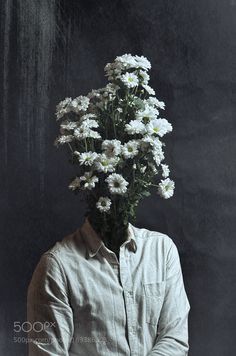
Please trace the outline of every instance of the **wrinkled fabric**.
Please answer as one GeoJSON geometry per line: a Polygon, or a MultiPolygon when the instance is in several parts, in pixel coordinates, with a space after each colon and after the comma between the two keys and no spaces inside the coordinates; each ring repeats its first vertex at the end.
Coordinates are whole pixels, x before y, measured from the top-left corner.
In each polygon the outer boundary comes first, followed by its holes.
{"type": "Polygon", "coordinates": [[[190,306],[185,290],[178,250],[172,239],[166,235],[161,233],[137,228],[129,223],[127,240],[121,245],[118,259],[115,253],[107,248],[86,219],[82,227],[55,244],[50,250],[43,254],[35,270],[28,289],[27,308],[27,318],[33,328],[29,333],[29,356],[86,356],[90,355],[109,356],[147,356],[187,356],[189,348],[188,335],[188,317],[190,306]]]}

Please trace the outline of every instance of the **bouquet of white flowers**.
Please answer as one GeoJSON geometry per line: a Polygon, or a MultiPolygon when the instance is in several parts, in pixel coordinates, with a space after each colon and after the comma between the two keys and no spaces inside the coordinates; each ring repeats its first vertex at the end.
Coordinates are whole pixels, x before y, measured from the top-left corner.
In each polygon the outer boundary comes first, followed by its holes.
{"type": "Polygon", "coordinates": [[[172,131],[172,125],[164,118],[159,117],[160,111],[165,109],[165,103],[155,98],[155,91],[148,85],[149,79],[148,71],[151,67],[150,62],[143,56],[127,54],[116,58],[113,63],[108,63],[105,67],[105,72],[109,82],[104,88],[93,90],[85,96],[79,96],[74,99],[67,98],[58,104],[56,114],[58,120],[62,119],[60,126],[60,135],[54,143],[58,146],[65,144],[70,148],[71,162],[78,166],[78,173],[68,187],[75,192],[81,191],[85,194],[89,208],[89,212],[98,229],[104,233],[127,226],[129,220],[133,220],[135,216],[135,209],[142,198],[149,195],[151,186],[155,186],[159,195],[164,198],[170,198],[174,191],[174,183],[169,177],[169,166],[163,163],[164,158],[162,137],[172,131]],[[157,181],[159,173],[162,177],[157,181]]]}

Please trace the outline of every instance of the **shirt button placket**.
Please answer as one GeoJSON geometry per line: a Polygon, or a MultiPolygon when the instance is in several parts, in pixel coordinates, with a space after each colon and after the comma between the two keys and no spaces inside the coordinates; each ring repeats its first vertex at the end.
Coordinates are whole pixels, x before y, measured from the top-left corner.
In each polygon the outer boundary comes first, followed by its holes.
{"type": "Polygon", "coordinates": [[[131,277],[130,268],[128,261],[125,257],[125,252],[124,248],[120,248],[120,275],[121,281],[124,291],[124,296],[126,308],[127,315],[127,319],[128,335],[131,352],[131,356],[136,356],[136,339],[135,318],[134,302],[133,289],[133,285],[131,277]]]}

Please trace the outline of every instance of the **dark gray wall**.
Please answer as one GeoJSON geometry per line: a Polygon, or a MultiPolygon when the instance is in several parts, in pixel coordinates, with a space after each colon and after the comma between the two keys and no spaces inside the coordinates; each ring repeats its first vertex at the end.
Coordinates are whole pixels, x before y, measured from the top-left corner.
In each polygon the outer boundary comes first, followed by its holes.
{"type": "Polygon", "coordinates": [[[0,186],[1,216],[1,259],[0,354],[5,356],[26,355],[26,345],[14,342],[13,321],[25,322],[26,291],[32,273],[41,254],[58,240],[78,227],[83,219],[84,208],[78,198],[68,191],[67,186],[73,172],[63,151],[58,151],[52,144],[59,130],[54,118],[55,104],[66,96],[74,96],[104,85],[103,67],[105,63],[124,53],[143,54],[152,61],[152,83],[158,95],[167,105],[167,116],[174,126],[174,133],[168,137],[167,148],[173,178],[176,182],[175,197],[167,201],[161,200],[156,196],[144,201],[140,207],[136,225],[161,231],[171,236],[179,248],[186,288],[191,306],[189,325],[190,333],[190,356],[236,356],[236,240],[235,235],[236,193],[235,186],[236,110],[235,99],[236,79],[235,74],[236,0],[133,0],[129,1],[123,0],[66,0],[1,0],[1,74],[0,78],[1,94],[1,182],[0,186]]]}

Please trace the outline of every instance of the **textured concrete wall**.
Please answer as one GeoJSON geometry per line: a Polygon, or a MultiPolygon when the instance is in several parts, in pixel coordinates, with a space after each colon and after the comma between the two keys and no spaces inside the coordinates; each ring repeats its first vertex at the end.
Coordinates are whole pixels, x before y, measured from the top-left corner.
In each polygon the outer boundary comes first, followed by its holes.
{"type": "Polygon", "coordinates": [[[236,109],[235,96],[236,83],[235,68],[236,0],[158,0],[109,0],[105,1],[81,0],[6,0],[1,2],[1,40],[0,45],[1,67],[0,79],[1,95],[1,171],[0,200],[1,218],[0,231],[1,237],[0,354],[5,356],[26,355],[26,346],[13,340],[14,336],[27,336],[23,333],[13,333],[13,321],[25,322],[26,291],[31,275],[40,255],[57,240],[78,227],[83,219],[84,207],[78,198],[68,191],[67,185],[74,172],[67,162],[67,158],[63,151],[57,151],[53,145],[58,128],[54,118],[55,103],[66,96],[75,96],[104,84],[103,68],[105,63],[124,53],[143,54],[151,60],[153,66],[151,83],[167,106],[167,116],[174,126],[174,133],[167,138],[167,150],[173,178],[176,182],[176,193],[173,199],[166,201],[161,200],[155,195],[143,202],[140,208],[136,225],[158,230],[170,235],[179,248],[187,293],[192,307],[190,317],[190,356],[235,356],[236,310],[235,306],[236,292],[235,272],[236,268],[235,170],[236,128],[235,119],[236,109]]]}

